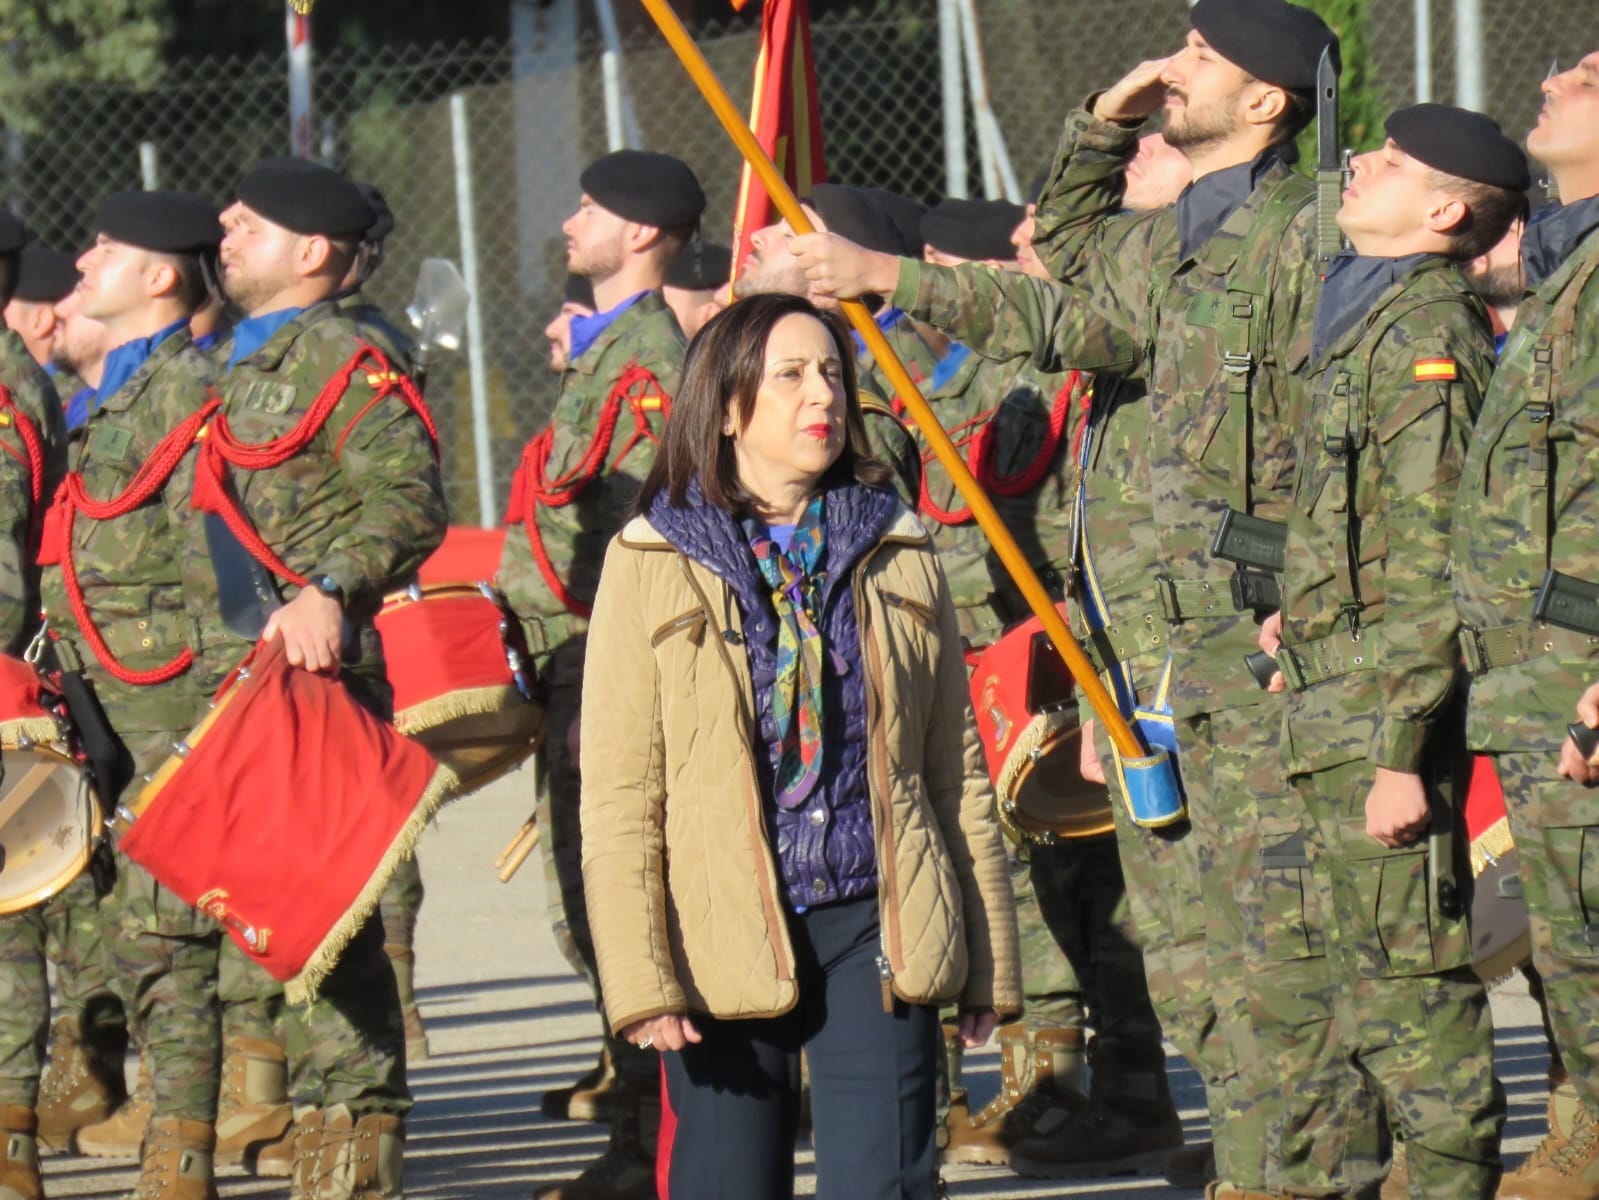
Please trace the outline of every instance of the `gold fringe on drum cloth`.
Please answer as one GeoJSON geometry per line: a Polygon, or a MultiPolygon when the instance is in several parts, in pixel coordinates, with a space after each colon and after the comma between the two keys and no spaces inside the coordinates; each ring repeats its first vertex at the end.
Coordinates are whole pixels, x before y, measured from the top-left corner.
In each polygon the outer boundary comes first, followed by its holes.
{"type": "Polygon", "coordinates": [[[290,1004],[308,1003],[316,998],[323,984],[352,940],[376,910],[382,895],[399,864],[414,855],[416,843],[425,827],[444,804],[458,796],[460,784],[455,772],[445,765],[439,765],[412,814],[398,832],[374,872],[344,915],[324,937],[301,970],[283,984],[286,998],[290,1004]]]}
{"type": "Polygon", "coordinates": [[[525,704],[513,686],[496,685],[489,687],[452,692],[414,705],[395,713],[393,723],[399,733],[418,739],[429,730],[455,720],[494,714],[513,704],[525,704]]]}
{"type": "Polygon", "coordinates": [[[26,741],[42,745],[58,744],[64,742],[65,738],[60,723],[52,717],[22,718],[0,722],[0,749],[17,749],[26,741]]]}
{"type": "MultiPolygon", "coordinates": [[[[1034,765],[1033,756],[1044,752],[1054,740],[1077,725],[1077,713],[1062,710],[1040,714],[1034,717],[1022,731],[1009,751],[995,784],[996,792],[999,796],[1013,796],[1018,793],[1023,775],[1034,765]]],[[[1072,762],[1067,769],[1077,770],[1077,764],[1072,762]]]]}
{"type": "Polygon", "coordinates": [[[1514,842],[1507,817],[1500,817],[1472,841],[1470,851],[1471,866],[1474,876],[1479,876],[1494,861],[1503,857],[1514,849],[1514,842]]]}

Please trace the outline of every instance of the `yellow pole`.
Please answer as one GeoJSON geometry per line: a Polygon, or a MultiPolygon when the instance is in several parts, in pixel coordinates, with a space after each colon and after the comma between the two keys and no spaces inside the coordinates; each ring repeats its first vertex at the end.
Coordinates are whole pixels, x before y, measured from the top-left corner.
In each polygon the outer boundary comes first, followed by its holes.
{"type": "MultiPolygon", "coordinates": [[[[980,526],[1094,710],[1123,759],[1144,758],[1144,750],[998,514],[865,306],[860,301],[845,301],[841,308],[860,334],[899,397],[907,403],[915,421],[958,488],[980,526]]],[[[797,198],[755,137],[667,0],[642,0],[646,8],[741,154],[756,172],[780,213],[797,235],[814,232],[797,198]]]]}

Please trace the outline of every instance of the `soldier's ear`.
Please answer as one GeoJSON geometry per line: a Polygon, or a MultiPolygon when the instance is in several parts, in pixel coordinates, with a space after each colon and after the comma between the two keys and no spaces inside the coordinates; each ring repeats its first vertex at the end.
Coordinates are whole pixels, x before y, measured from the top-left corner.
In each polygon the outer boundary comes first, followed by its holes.
{"type": "Polygon", "coordinates": [[[1450,196],[1439,193],[1424,219],[1425,227],[1432,232],[1446,235],[1461,232],[1469,225],[1471,214],[1468,204],[1458,196],[1450,196]]]}
{"type": "Polygon", "coordinates": [[[152,298],[160,298],[176,292],[181,284],[180,273],[171,261],[162,257],[152,257],[145,273],[144,286],[146,295],[152,298]]]}

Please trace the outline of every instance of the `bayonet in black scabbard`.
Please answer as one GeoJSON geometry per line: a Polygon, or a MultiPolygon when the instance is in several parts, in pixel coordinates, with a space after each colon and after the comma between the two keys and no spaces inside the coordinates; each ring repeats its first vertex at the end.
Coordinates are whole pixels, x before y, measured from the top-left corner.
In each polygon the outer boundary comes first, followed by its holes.
{"type": "Polygon", "coordinates": [[[1343,236],[1337,224],[1337,214],[1345,184],[1344,156],[1339,148],[1339,87],[1338,72],[1330,46],[1323,50],[1317,67],[1317,103],[1316,108],[1318,152],[1316,178],[1317,211],[1316,216],[1316,255],[1319,271],[1324,277],[1333,259],[1343,250],[1343,236]]]}

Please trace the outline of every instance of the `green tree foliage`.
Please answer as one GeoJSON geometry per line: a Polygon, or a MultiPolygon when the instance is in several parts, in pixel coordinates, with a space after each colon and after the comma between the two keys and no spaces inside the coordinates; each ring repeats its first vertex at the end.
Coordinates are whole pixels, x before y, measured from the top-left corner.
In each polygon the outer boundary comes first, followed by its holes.
{"type": "Polygon", "coordinates": [[[34,124],[33,103],[50,84],[86,81],[103,81],[148,85],[159,79],[165,68],[164,51],[170,31],[170,0],[0,0],[0,30],[5,30],[5,64],[0,70],[0,123],[27,132],[34,124]]]}
{"type": "MultiPolygon", "coordinates": [[[[1343,65],[1340,92],[1340,124],[1342,145],[1360,151],[1372,149],[1382,143],[1388,108],[1372,78],[1372,61],[1367,48],[1372,0],[1297,0],[1317,11],[1339,35],[1343,65]]],[[[1314,128],[1301,143],[1302,156],[1307,163],[1314,164],[1314,128]]]]}

